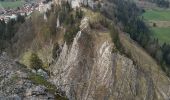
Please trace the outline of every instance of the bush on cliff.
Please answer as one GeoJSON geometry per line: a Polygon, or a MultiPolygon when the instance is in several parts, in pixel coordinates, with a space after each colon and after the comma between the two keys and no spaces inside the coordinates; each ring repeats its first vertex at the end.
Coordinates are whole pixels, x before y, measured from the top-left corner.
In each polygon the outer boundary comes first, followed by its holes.
{"type": "Polygon", "coordinates": [[[30,57],[30,68],[37,70],[42,68],[43,64],[41,59],[39,59],[38,55],[36,53],[32,53],[30,57]]]}

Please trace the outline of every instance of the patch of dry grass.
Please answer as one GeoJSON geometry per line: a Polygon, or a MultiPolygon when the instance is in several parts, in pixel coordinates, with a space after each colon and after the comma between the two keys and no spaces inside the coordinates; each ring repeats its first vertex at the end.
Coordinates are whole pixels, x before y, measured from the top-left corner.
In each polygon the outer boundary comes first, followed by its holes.
{"type": "Polygon", "coordinates": [[[97,12],[93,12],[92,10],[86,9],[84,7],[83,11],[85,12],[85,16],[89,18],[89,20],[91,23],[95,23],[98,22],[104,18],[103,14],[102,16],[101,13],[97,12]]]}
{"type": "Polygon", "coordinates": [[[150,20],[149,22],[148,20],[149,26],[153,27],[154,22],[156,25],[156,27],[163,28],[170,28],[170,21],[160,21],[150,20]]]}

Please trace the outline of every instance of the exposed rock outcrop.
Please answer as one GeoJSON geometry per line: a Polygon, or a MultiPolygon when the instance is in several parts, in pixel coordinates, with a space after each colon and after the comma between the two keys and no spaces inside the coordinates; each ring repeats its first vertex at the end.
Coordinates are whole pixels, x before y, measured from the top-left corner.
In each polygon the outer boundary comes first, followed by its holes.
{"type": "Polygon", "coordinates": [[[71,46],[69,46],[65,43],[59,56],[52,68],[51,71],[54,75],[51,77],[51,81],[58,87],[62,90],[66,92],[66,94],[70,100],[166,100],[170,99],[170,95],[168,91],[167,91],[170,87],[170,82],[167,77],[162,77],[166,82],[167,84],[162,83],[161,90],[156,81],[156,77],[153,75],[151,70],[147,70],[143,68],[136,63],[136,64],[130,59],[121,54],[117,53],[113,53],[114,44],[107,38],[102,38],[102,41],[96,42],[99,39],[105,35],[109,35],[106,33],[100,34],[96,32],[96,35],[92,34],[84,32],[85,31],[81,31],[77,33],[71,46]],[[163,89],[162,87],[167,87],[167,89],[163,89]]]}
{"type": "Polygon", "coordinates": [[[0,56],[0,91],[0,100],[48,100],[53,100],[55,99],[53,94],[47,92],[47,88],[45,86],[36,84],[31,80],[29,78],[30,75],[32,74],[31,71],[30,71],[23,66],[18,64],[13,60],[6,56],[0,56]]]}
{"type": "MultiPolygon", "coordinates": [[[[72,8],[80,7],[83,3],[83,5],[87,5],[92,8],[93,8],[95,4],[95,1],[93,0],[64,0],[67,1],[72,5],[72,8]]],[[[61,4],[61,2],[65,1],[63,0],[54,0],[56,4],[61,4]]]]}

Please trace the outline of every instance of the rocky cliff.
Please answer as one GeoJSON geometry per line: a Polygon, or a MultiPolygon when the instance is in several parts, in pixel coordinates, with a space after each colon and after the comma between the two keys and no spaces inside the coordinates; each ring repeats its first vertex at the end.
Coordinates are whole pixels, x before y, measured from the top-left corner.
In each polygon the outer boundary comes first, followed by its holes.
{"type": "MultiPolygon", "coordinates": [[[[99,30],[94,32],[93,30],[87,29],[87,23],[84,23],[86,19],[82,20],[82,24],[86,26],[86,28],[81,27],[82,31],[79,31],[74,39],[73,43],[70,47],[65,43],[61,49],[61,53],[60,53],[58,58],[50,71],[54,74],[51,78],[51,82],[52,82],[58,87],[62,90],[66,92],[66,94],[70,100],[166,100],[170,99],[170,82],[169,78],[165,76],[161,70],[156,68],[157,64],[153,65],[154,70],[148,68],[144,65],[139,65],[139,63],[132,60],[119,53],[113,51],[115,47],[111,40],[108,32],[99,30]],[[157,69],[159,71],[153,71],[157,69]],[[88,31],[83,30],[89,30],[88,31]]],[[[129,42],[130,43],[133,41],[129,42]]]]}
{"type": "MultiPolygon", "coordinates": [[[[71,5],[73,8],[80,7],[82,4],[87,6],[87,5],[91,7],[92,8],[93,8],[95,4],[94,0],[65,0],[66,1],[68,1],[71,5]]],[[[64,0],[54,0],[56,4],[62,4],[60,3],[64,1],[64,0]]]]}
{"type": "Polygon", "coordinates": [[[29,70],[24,67],[25,66],[20,65],[12,59],[9,58],[9,57],[2,55],[0,57],[0,92],[0,100],[28,100],[33,99],[37,100],[38,99],[42,99],[44,100],[49,99],[54,100],[54,95],[46,91],[48,89],[45,86],[36,84],[30,79],[30,75],[34,74],[29,70]]]}
{"type": "MultiPolygon", "coordinates": [[[[47,81],[47,80],[43,74],[47,72],[42,71],[42,70],[36,73],[33,71],[27,68],[23,65],[16,61],[12,59],[4,53],[1,55],[0,56],[0,100],[57,100],[55,99],[68,100],[64,98],[66,97],[62,97],[60,93],[56,91],[58,90],[57,89],[54,85],[47,81]]],[[[47,78],[48,76],[47,74],[44,74],[47,78]]]]}

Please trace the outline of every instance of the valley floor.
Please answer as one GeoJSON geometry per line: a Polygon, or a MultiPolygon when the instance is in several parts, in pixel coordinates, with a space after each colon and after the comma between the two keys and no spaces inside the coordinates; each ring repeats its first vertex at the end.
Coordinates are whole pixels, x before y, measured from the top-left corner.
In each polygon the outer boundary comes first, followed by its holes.
{"type": "Polygon", "coordinates": [[[169,9],[165,9],[157,7],[158,8],[152,7],[154,8],[146,9],[145,10],[145,11],[143,15],[141,16],[144,18],[146,23],[148,24],[150,28],[153,33],[153,37],[158,38],[158,39],[161,44],[166,43],[168,43],[169,45],[170,41],[170,11],[169,9]]]}

